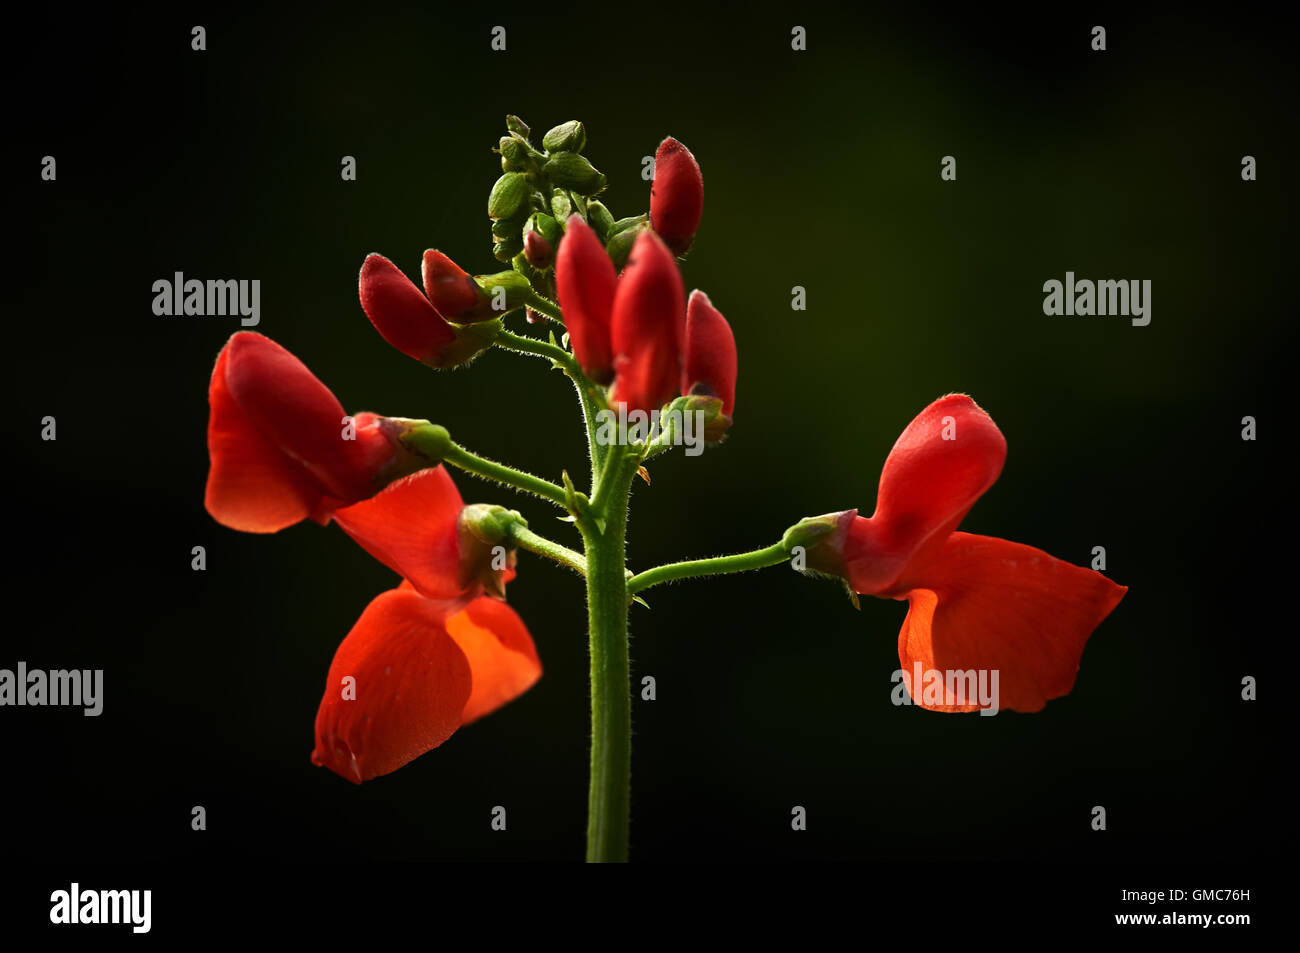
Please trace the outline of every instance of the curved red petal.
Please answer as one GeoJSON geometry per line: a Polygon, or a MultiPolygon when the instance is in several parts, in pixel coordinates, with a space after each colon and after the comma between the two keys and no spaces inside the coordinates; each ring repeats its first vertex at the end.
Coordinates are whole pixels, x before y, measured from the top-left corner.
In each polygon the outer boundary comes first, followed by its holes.
{"type": "Polygon", "coordinates": [[[613,358],[611,348],[611,316],[618,278],[612,261],[592,229],[577,216],[568,220],[555,262],[555,278],[558,297],[576,357],[580,365],[597,383],[608,384],[613,376],[613,358]]]}
{"type": "Polygon", "coordinates": [[[422,594],[432,599],[450,599],[463,595],[466,590],[461,578],[457,523],[463,502],[449,474],[439,465],[396,481],[372,498],[335,511],[334,518],[341,528],[371,555],[403,576],[422,594]]]}
{"type": "Polygon", "coordinates": [[[681,374],[681,356],[685,341],[685,295],[680,273],[672,254],[655,233],[647,230],[639,234],[617,286],[612,310],[611,333],[616,378],[610,400],[614,403],[627,403],[630,410],[654,411],[679,393],[681,374]]]}
{"type": "Polygon", "coordinates": [[[303,468],[260,432],[232,395],[227,384],[227,368],[233,342],[247,331],[233,337],[219,354],[209,386],[210,414],[207,435],[210,465],[205,491],[205,508],[221,524],[240,531],[270,533],[294,524],[313,514],[321,504],[324,495],[321,487],[303,468]]]}
{"type": "Polygon", "coordinates": [[[384,256],[372,253],[366,257],[359,275],[359,297],[364,313],[386,341],[404,354],[420,361],[434,360],[440,350],[455,341],[455,332],[435,310],[431,303],[406,275],[384,256]]]}
{"type": "Polygon", "coordinates": [[[722,413],[730,417],[734,409],[738,359],[733,332],[725,317],[713,307],[707,295],[698,289],[691,293],[687,308],[686,341],[681,393],[702,393],[722,399],[722,413]]]}
{"type": "Polygon", "coordinates": [[[931,403],[907,426],[892,449],[882,471],[875,512],[871,518],[857,518],[849,530],[844,551],[849,581],[859,593],[889,595],[909,566],[923,565],[945,542],[980,496],[997,480],[1006,457],[1006,441],[989,415],[965,395],[953,394],[931,403]]]}
{"type": "Polygon", "coordinates": [[[336,651],[316,719],[313,762],[357,783],[391,772],[447,740],[461,724],[464,709],[471,692],[471,669],[464,653],[446,630],[446,606],[411,592],[389,590],[371,602],[336,651]]]}
{"type": "Polygon", "coordinates": [[[265,439],[303,467],[328,495],[347,502],[365,498],[373,492],[372,473],[366,472],[359,459],[354,441],[344,439],[344,410],[331,391],[292,353],[269,339],[252,332],[239,332],[226,344],[225,380],[229,393],[249,421],[265,439]]]}
{"type": "Polygon", "coordinates": [[[703,193],[702,173],[692,153],[681,143],[670,137],[661,142],[656,154],[650,204],[650,217],[652,226],[674,252],[680,255],[689,249],[702,217],[703,193]]]}
{"type": "Polygon", "coordinates": [[[466,608],[447,619],[447,631],[466,655],[472,674],[472,689],[463,714],[463,723],[468,724],[518,697],[540,678],[542,669],[532,638],[523,622],[514,610],[504,603],[488,597],[481,597],[470,602],[466,608]]]}
{"type": "Polygon", "coordinates": [[[439,314],[448,321],[467,322],[483,317],[476,314],[480,305],[481,290],[472,277],[441,252],[434,249],[425,250],[422,260],[422,280],[427,297],[439,314]]]}
{"type": "MultiPolygon", "coordinates": [[[[972,670],[998,673],[998,707],[1024,712],[1041,711],[1046,701],[1070,693],[1085,644],[1092,633],[1128,591],[1098,572],[1061,561],[1036,548],[1001,539],[954,532],[934,558],[905,581],[910,608],[899,635],[899,661],[910,678],[918,662],[922,671],[961,672],[972,670]]],[[[926,702],[919,690],[912,691],[915,702],[933,710],[970,711],[981,706],[961,703],[945,686],[942,703],[926,702]]]]}

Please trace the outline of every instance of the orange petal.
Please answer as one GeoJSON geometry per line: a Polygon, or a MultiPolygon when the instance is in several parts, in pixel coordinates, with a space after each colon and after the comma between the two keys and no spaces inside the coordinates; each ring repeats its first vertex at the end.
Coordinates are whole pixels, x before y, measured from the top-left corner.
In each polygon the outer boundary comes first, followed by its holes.
{"type": "MultiPolygon", "coordinates": [[[[903,670],[911,680],[918,661],[923,672],[997,671],[999,708],[1027,712],[1041,711],[1047,701],[1071,692],[1084,646],[1093,631],[1128,591],[1100,573],[1061,561],[1038,549],[1003,539],[953,532],[937,555],[900,584],[908,587],[909,612],[899,634],[899,655],[903,670]]],[[[968,711],[981,707],[977,704],[960,704],[945,684],[942,703],[926,702],[919,686],[912,687],[913,701],[931,710],[968,711]]]]}
{"type": "Polygon", "coordinates": [[[542,671],[534,643],[519,615],[506,604],[488,597],[480,597],[469,603],[465,609],[447,618],[447,630],[468,659],[472,675],[472,691],[464,710],[463,723],[467,724],[493,711],[519,696],[537,681],[542,671]]]}
{"type": "Polygon", "coordinates": [[[410,581],[416,590],[431,599],[449,599],[463,595],[465,587],[461,580],[457,521],[463,502],[449,474],[439,465],[394,482],[372,498],[335,511],[334,518],[340,527],[369,553],[410,581]]]}
{"type": "Polygon", "coordinates": [[[465,705],[471,694],[471,669],[464,653],[446,630],[447,605],[409,591],[389,590],[372,601],[337,650],[328,675],[315,726],[316,743],[311,760],[358,784],[395,770],[443,742],[461,726],[465,705]]]}

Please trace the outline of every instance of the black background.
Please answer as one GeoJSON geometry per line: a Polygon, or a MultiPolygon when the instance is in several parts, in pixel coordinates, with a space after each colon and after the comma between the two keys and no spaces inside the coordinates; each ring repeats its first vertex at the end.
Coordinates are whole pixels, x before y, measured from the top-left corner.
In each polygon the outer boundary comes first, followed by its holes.
{"type": "MultiPolygon", "coordinates": [[[[1021,541],[1083,565],[1104,544],[1111,576],[1131,591],[1088,644],[1075,690],[1034,716],[947,717],[889,703],[902,605],[868,598],[856,613],[835,588],[782,569],[653,591],[632,617],[633,677],[656,676],[658,701],[634,701],[633,860],[857,860],[970,873],[998,861],[1021,877],[1043,865],[1182,863],[1250,874],[1279,848],[1284,728],[1287,561],[1274,559],[1292,423],[1278,397],[1291,364],[1294,57],[1278,24],[1244,7],[1214,18],[1076,7],[1036,14],[755,7],[678,8],[656,5],[555,10],[391,5],[245,15],[214,8],[40,15],[8,31],[10,181],[17,214],[5,348],[6,606],[1,667],[105,669],[105,714],[26,708],[1,711],[6,853],[24,862],[242,864],[384,860],[580,860],[585,829],[588,726],[585,615],[579,579],[526,555],[509,597],[536,637],[546,675],[527,695],[396,773],[358,788],[309,763],[313,719],[332,652],[368,601],[396,580],[336,530],[306,524],[267,538],[229,532],[204,512],[206,389],[213,359],[238,319],[153,316],[151,282],[166,276],[261,279],[263,332],[299,355],[351,409],[433,418],[471,449],[551,477],[584,469],[572,389],[541,362],[492,352],[467,371],[435,374],[389,349],[358,308],[355,274],[366,252],[381,251],[415,277],[423,248],[440,247],[471,272],[494,271],[483,204],[499,169],[490,151],[512,111],[539,129],[580,117],[616,217],[645,210],[639,160],[669,133],[689,144],[705,170],[705,221],[683,274],[732,320],[742,355],[736,428],[723,448],[653,465],[654,484],[634,492],[631,567],[767,545],[800,516],[872,504],[880,465],[899,430],[929,401],[952,390],[972,393],[1008,436],[1008,467],[962,528],[1021,541]],[[1065,274],[1153,279],[1153,322],[1043,316],[1041,284],[1065,274]],[[789,50],[791,24],[808,26],[808,51],[789,50]],[[488,49],[493,24],[508,26],[508,52],[488,49]],[[958,181],[940,182],[939,158],[957,156],[958,181]],[[1089,50],[1092,24],[1108,27],[1108,51],[1089,50]],[[357,156],[358,181],[339,181],[341,156],[357,156]],[[809,311],[789,310],[791,286],[808,288],[809,311]],[[808,831],[789,830],[793,804],[808,807],[808,831]],[[57,157],[58,181],[40,181],[40,156],[57,157]],[[1259,679],[1259,701],[1240,701],[1242,676],[1259,679]],[[1259,441],[1239,439],[1245,414],[1259,419],[1259,441]],[[1244,154],[1258,158],[1259,181],[1240,180],[1244,154]],[[189,49],[193,24],[207,27],[207,52],[189,49]],[[189,569],[193,545],[208,548],[207,572],[189,569]],[[496,804],[509,809],[507,833],[488,827],[496,804]],[[58,441],[40,441],[43,416],[58,418],[58,441]],[[202,804],[209,830],[190,830],[190,807],[202,804]],[[1096,804],[1108,810],[1107,832],[1089,828],[1096,804]]],[[[465,499],[518,506],[538,530],[574,542],[543,505],[458,475],[465,499]]]]}

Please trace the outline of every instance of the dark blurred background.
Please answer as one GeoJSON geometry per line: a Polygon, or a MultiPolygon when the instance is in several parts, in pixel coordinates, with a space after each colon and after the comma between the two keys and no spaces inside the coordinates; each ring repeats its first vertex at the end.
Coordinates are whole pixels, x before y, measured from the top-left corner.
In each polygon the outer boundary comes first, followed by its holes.
{"type": "MultiPolygon", "coordinates": [[[[588,717],[585,611],[579,578],[525,554],[509,600],[529,623],[546,670],[524,697],[394,774],[357,788],[309,762],[314,718],[332,652],[370,599],[397,580],[336,529],[307,524],[264,538],[223,529],[204,512],[206,390],[213,360],[238,318],[154,316],[151,283],[166,276],[261,279],[262,331],[300,356],[350,410],[433,418],[474,451],[553,477],[585,468],[573,389],[540,361],[491,352],[466,371],[434,373],[389,348],[360,313],[355,278],[365,253],[380,251],[418,280],[421,251],[438,246],[471,272],[494,271],[485,208],[507,112],[537,129],[581,118],[616,218],[647,208],[640,160],[671,134],[697,155],[707,184],[703,227],[683,271],[733,322],[741,356],[736,425],[726,445],[697,458],[662,457],[632,500],[631,567],[766,546],[802,516],[873,504],[881,463],[904,424],[938,395],[966,391],[994,416],[1011,447],[1003,476],[962,525],[1087,565],[1097,544],[1129,595],[1090,639],[1074,691],[1035,715],[945,716],[889,703],[903,604],[866,598],[858,613],[835,586],[780,569],[653,590],[632,618],[633,679],[657,678],[658,700],[634,702],[633,859],[920,859],[962,868],[980,859],[1075,862],[1198,859],[1249,862],[1275,849],[1284,751],[1282,645],[1295,636],[1278,609],[1294,586],[1273,556],[1292,422],[1277,398],[1291,366],[1294,57],[1278,24],[1246,9],[1228,19],[1059,7],[1032,15],[736,5],[548,10],[382,4],[303,15],[268,11],[37,13],[8,33],[9,148],[19,267],[10,270],[3,419],[9,513],[2,667],[105,669],[105,711],[13,708],[0,712],[7,850],[21,859],[580,859],[586,822],[588,717]],[[1042,283],[1069,270],[1084,278],[1151,278],[1153,319],[1044,317],[1042,283]],[[1260,701],[1240,701],[1242,676],[1258,678],[1260,701]],[[791,806],[808,808],[808,831],[790,831],[791,806]],[[509,831],[490,831],[489,811],[506,805],[509,831]],[[792,25],[808,28],[808,51],[790,51],[792,25]],[[340,181],[341,156],[357,157],[358,181],[340,181]],[[1242,416],[1259,419],[1259,441],[1241,441],[1242,416]],[[943,155],[957,157],[957,182],[939,181],[943,155]],[[1092,806],[1107,807],[1108,832],[1089,829],[1092,806]],[[208,831],[190,831],[191,806],[207,808],[208,831]],[[1090,50],[1092,25],[1107,27],[1108,51],[1090,50]],[[189,569],[193,545],[208,548],[207,572],[189,569]],[[190,51],[192,25],[207,28],[207,52],[190,51]],[[508,27],[506,53],[488,47],[496,23],[508,27]],[[807,312],[789,310],[793,285],[807,288],[807,312]],[[57,417],[58,441],[40,441],[43,416],[57,417]],[[39,180],[45,154],[57,157],[57,182],[39,180]],[[1240,180],[1245,154],[1258,159],[1258,182],[1240,180]]],[[[547,505],[459,475],[466,500],[514,505],[554,539],[577,541],[547,505]]]]}

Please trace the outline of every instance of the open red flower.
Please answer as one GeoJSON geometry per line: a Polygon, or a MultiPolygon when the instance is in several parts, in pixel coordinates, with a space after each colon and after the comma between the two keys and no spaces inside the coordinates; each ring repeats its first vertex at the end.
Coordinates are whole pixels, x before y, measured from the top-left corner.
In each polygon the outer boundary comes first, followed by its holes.
{"type": "Polygon", "coordinates": [[[691,152],[681,143],[670,137],[661,143],[656,153],[650,205],[650,219],[653,228],[677,255],[685,255],[690,248],[702,217],[703,191],[702,175],[698,164],[691,152]]]}
{"type": "Polygon", "coordinates": [[[516,613],[503,603],[483,596],[467,603],[428,599],[405,582],[399,588],[382,593],[370,603],[335,653],[316,719],[312,761],[357,784],[393,771],[447,740],[457,729],[493,711],[522,694],[541,676],[541,666],[532,638],[516,613]]]}
{"type": "Polygon", "coordinates": [[[441,464],[394,482],[372,498],[334,512],[335,522],[371,555],[409,581],[425,597],[437,600],[472,599],[485,593],[504,600],[506,584],[514,577],[515,550],[476,536],[471,518],[475,508],[466,506],[449,474],[441,464]]]}
{"type": "Polygon", "coordinates": [[[404,450],[397,438],[410,423],[366,413],[347,418],[338,400],[295,355],[259,333],[241,331],[232,336],[219,354],[209,386],[210,415],[207,435],[210,465],[205,494],[206,509],[219,522],[238,531],[272,533],[307,518],[325,524],[336,509],[374,495],[390,480],[425,465],[404,450]]]}
{"type": "MultiPolygon", "coordinates": [[[[875,514],[865,519],[852,510],[818,519],[832,526],[830,533],[807,551],[810,568],[844,577],[855,592],[909,601],[909,611],[899,636],[899,656],[905,673],[918,661],[925,671],[998,670],[1001,708],[1031,712],[1072,689],[1086,640],[1128,591],[1097,572],[1057,560],[1039,549],[1001,539],[956,532],[956,527],[1000,473],[1006,454],[1006,441],[990,417],[965,395],[950,395],[931,404],[906,428],[891,451],[882,472],[875,514]]],[[[978,705],[957,703],[945,687],[944,704],[927,703],[914,691],[914,702],[938,711],[971,711],[978,705]]]]}
{"type": "Polygon", "coordinates": [[[654,411],[678,394],[681,382],[681,362],[686,333],[685,295],[680,273],[672,254],[656,234],[648,230],[639,234],[627,264],[619,278],[613,304],[611,327],[615,377],[610,393],[610,404],[626,403],[629,410],[654,411]]]}

